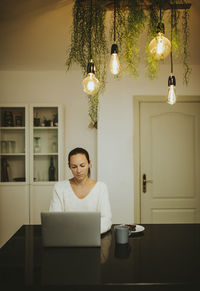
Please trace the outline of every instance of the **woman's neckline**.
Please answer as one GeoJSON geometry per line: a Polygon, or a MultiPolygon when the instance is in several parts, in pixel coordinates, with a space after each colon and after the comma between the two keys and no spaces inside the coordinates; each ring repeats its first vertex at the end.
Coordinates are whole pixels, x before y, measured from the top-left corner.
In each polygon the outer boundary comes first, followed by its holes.
{"type": "Polygon", "coordinates": [[[89,195],[90,197],[91,192],[92,193],[98,182],[96,180],[94,184],[88,193],[82,196],[75,192],[70,181],[71,180],[68,180],[69,184],[70,187],[72,192],[77,199],[81,200],[86,199],[89,195]]]}

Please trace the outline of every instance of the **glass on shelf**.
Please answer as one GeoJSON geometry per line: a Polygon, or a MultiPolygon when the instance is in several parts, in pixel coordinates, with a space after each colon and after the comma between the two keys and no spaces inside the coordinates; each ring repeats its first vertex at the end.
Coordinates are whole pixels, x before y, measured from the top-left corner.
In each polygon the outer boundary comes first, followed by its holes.
{"type": "Polygon", "coordinates": [[[7,147],[8,151],[7,149],[8,153],[15,153],[16,142],[13,140],[8,140],[7,143],[7,147]]]}
{"type": "Polygon", "coordinates": [[[7,141],[5,140],[1,140],[1,153],[7,153],[7,141]]]}
{"type": "Polygon", "coordinates": [[[18,129],[20,128],[14,129],[14,126],[13,128],[5,129],[6,128],[1,129],[0,134],[1,144],[0,142],[1,149],[1,153],[7,153],[11,154],[20,153],[25,153],[25,129],[18,129]]]}
{"type": "Polygon", "coordinates": [[[41,150],[39,141],[40,139],[40,137],[34,137],[35,142],[34,143],[34,153],[40,153],[41,150]]]}
{"type": "Polygon", "coordinates": [[[58,149],[57,137],[58,139],[57,135],[53,135],[55,136],[52,136],[51,141],[51,149],[52,153],[57,153],[58,149]]]}
{"type": "Polygon", "coordinates": [[[56,142],[52,142],[52,153],[56,153],[57,151],[57,143],[56,142]]]}

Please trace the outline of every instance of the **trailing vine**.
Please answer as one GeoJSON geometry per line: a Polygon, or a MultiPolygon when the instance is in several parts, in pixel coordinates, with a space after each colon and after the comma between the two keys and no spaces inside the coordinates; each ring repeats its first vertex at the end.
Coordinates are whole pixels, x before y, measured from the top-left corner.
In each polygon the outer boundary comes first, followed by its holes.
{"type": "Polygon", "coordinates": [[[189,81],[189,78],[191,73],[191,69],[188,63],[189,59],[189,52],[188,48],[189,44],[189,36],[190,34],[188,22],[189,20],[189,11],[185,9],[183,15],[183,21],[182,25],[183,29],[183,57],[184,75],[183,80],[186,85],[188,85],[189,81]]]}
{"type": "Polygon", "coordinates": [[[144,30],[146,17],[144,11],[139,3],[139,1],[135,0],[137,1],[128,1],[130,2],[129,7],[127,18],[127,23],[125,27],[124,50],[124,58],[126,65],[126,70],[132,75],[136,78],[139,76],[137,69],[138,63],[139,65],[140,58],[139,54],[140,50],[138,43],[138,41],[142,31],[144,30]]]}
{"type": "MultiPolygon", "coordinates": [[[[174,25],[173,26],[171,29],[172,29],[172,39],[173,55],[177,57],[178,58],[180,54],[180,47],[182,46],[181,41],[180,34],[180,30],[178,26],[178,25],[180,18],[180,11],[174,8],[174,6],[173,5],[171,10],[172,16],[172,20],[174,25]]],[[[172,3],[173,4],[175,4],[175,0],[173,0],[172,3]]],[[[170,17],[169,18],[170,20],[170,17]]],[[[171,22],[170,23],[171,25],[171,22]]]]}
{"type": "Polygon", "coordinates": [[[158,12],[158,7],[154,4],[156,3],[152,3],[148,10],[149,15],[148,20],[149,18],[148,23],[147,28],[148,26],[147,36],[147,40],[145,48],[146,67],[147,71],[146,73],[148,77],[152,80],[156,78],[158,74],[159,68],[160,70],[159,61],[155,59],[153,55],[151,55],[149,51],[148,46],[151,40],[156,36],[157,27],[158,21],[159,23],[158,12]]]}
{"type": "Polygon", "coordinates": [[[99,92],[94,96],[88,96],[89,108],[89,115],[91,120],[90,127],[97,127],[98,111],[98,97],[103,91],[105,87],[106,72],[106,68],[107,44],[105,37],[105,25],[104,27],[106,10],[100,5],[100,1],[96,0],[94,5],[92,7],[92,11],[90,5],[83,5],[82,0],[77,0],[74,2],[73,13],[73,25],[71,35],[71,44],[69,50],[69,54],[66,63],[67,72],[71,67],[73,63],[79,64],[82,70],[83,76],[84,78],[87,74],[87,65],[90,58],[90,48],[92,53],[92,57],[94,61],[96,70],[96,76],[100,82],[101,86],[99,92]],[[92,24],[91,21],[91,12],[92,14],[92,24]]]}

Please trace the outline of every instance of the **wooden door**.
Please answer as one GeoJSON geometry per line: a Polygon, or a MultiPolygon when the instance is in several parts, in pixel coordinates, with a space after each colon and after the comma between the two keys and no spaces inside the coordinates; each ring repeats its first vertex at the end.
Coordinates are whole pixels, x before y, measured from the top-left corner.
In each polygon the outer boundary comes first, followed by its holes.
{"type": "Polygon", "coordinates": [[[141,223],[185,223],[200,222],[200,102],[180,102],[172,106],[164,102],[141,102],[139,111],[140,133],[140,187],[141,223]],[[145,190],[145,179],[144,173],[146,176],[146,193],[145,190]]]}

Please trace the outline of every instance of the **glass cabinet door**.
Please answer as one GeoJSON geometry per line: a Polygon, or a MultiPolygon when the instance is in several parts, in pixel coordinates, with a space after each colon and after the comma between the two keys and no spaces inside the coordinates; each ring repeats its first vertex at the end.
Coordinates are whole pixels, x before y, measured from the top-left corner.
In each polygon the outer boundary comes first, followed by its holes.
{"type": "Polygon", "coordinates": [[[58,181],[58,128],[59,130],[58,121],[58,107],[33,107],[33,117],[32,121],[33,127],[32,139],[33,163],[33,182],[37,182],[58,181]]]}
{"type": "Polygon", "coordinates": [[[26,112],[26,107],[0,107],[0,168],[1,166],[0,182],[26,182],[26,122],[25,116],[26,112]]]}

